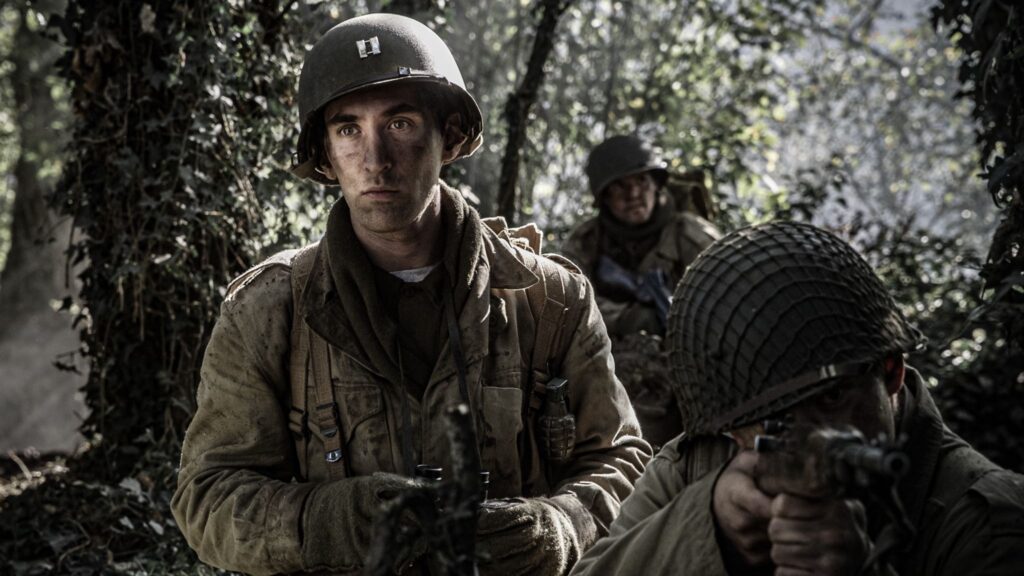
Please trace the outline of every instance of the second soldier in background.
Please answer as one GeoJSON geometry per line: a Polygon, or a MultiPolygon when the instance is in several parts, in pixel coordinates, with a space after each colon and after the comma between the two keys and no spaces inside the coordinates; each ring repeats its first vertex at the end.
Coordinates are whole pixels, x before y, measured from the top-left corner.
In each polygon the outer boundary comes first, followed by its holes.
{"type": "Polygon", "coordinates": [[[720,233],[709,221],[693,212],[709,215],[706,194],[694,200],[685,192],[679,196],[668,186],[670,175],[666,164],[649,143],[635,136],[612,136],[594,148],[587,161],[586,172],[598,215],[577,227],[566,242],[564,253],[581,267],[593,283],[597,301],[612,340],[617,373],[633,402],[644,436],[656,449],[681,432],[680,412],[666,375],[662,341],[671,293],[687,267],[720,233]]]}

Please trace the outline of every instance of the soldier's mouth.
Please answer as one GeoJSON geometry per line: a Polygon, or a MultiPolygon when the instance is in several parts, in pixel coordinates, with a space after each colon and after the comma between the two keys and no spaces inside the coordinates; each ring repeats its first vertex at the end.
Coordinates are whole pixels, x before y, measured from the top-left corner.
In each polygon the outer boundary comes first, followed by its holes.
{"type": "Polygon", "coordinates": [[[399,191],[395,189],[379,188],[371,188],[363,192],[361,196],[373,199],[387,199],[397,195],[399,191]]]}

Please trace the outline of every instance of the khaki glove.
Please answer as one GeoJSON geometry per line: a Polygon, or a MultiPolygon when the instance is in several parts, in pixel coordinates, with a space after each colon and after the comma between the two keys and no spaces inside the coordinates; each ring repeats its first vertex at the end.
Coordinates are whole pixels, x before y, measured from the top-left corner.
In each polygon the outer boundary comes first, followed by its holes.
{"type": "MultiPolygon", "coordinates": [[[[318,485],[306,500],[302,520],[303,540],[302,549],[304,568],[308,570],[353,571],[362,567],[368,555],[374,519],[385,502],[396,497],[402,492],[417,487],[416,482],[410,478],[388,473],[376,473],[372,475],[339,480],[318,485]]],[[[398,558],[394,565],[401,566],[412,558],[398,558]]]]}
{"type": "Polygon", "coordinates": [[[482,504],[477,529],[477,553],[481,575],[520,576],[555,576],[567,573],[596,535],[581,538],[576,527],[580,522],[593,524],[590,518],[583,518],[574,523],[574,516],[587,513],[572,495],[563,495],[553,498],[514,498],[488,501],[482,504]]]}

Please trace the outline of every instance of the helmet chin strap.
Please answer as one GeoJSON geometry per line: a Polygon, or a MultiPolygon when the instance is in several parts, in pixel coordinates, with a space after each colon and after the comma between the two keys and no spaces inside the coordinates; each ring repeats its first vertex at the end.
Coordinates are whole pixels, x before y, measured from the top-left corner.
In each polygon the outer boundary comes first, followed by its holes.
{"type": "Polygon", "coordinates": [[[315,172],[316,172],[320,174],[326,178],[330,180],[334,180],[334,178],[330,177],[324,170],[322,167],[318,166],[314,167],[315,172]]]}
{"type": "Polygon", "coordinates": [[[749,415],[792,394],[811,389],[817,385],[837,378],[867,374],[871,367],[876,365],[873,361],[830,364],[804,373],[778,384],[774,385],[760,394],[741,403],[725,413],[712,423],[712,427],[717,430],[733,429],[737,422],[743,419],[749,419],[749,415]]]}

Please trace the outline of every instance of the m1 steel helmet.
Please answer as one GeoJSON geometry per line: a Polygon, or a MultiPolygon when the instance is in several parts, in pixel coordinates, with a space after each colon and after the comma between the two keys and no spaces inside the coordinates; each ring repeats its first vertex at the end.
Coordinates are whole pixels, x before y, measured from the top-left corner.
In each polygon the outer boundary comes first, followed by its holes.
{"type": "Polygon", "coordinates": [[[658,186],[662,186],[668,177],[667,164],[656,153],[651,144],[636,136],[630,135],[619,135],[608,138],[593,149],[588,158],[585,170],[595,202],[599,203],[604,189],[614,181],[620,178],[644,172],[651,172],[658,186]]]}
{"type": "Polygon", "coordinates": [[[300,76],[298,97],[301,129],[293,170],[296,175],[327,184],[335,184],[316,170],[323,157],[316,152],[322,147],[323,107],[337,98],[366,88],[400,82],[419,82],[432,89],[440,89],[448,94],[463,120],[462,130],[468,136],[457,157],[469,156],[481,145],[483,123],[481,110],[467,90],[461,73],[449,49],[440,37],[426,26],[410,18],[391,14],[372,14],[346,20],[327,31],[306,55],[300,76]]]}
{"type": "Polygon", "coordinates": [[[832,234],[805,223],[775,222],[738,230],[713,243],[691,264],[675,291],[668,324],[667,339],[673,382],[684,419],[684,430],[691,434],[717,433],[739,428],[791,407],[851,375],[862,374],[888,354],[912,351],[925,343],[922,334],[909,323],[868,263],[848,244],[832,234]]]}

